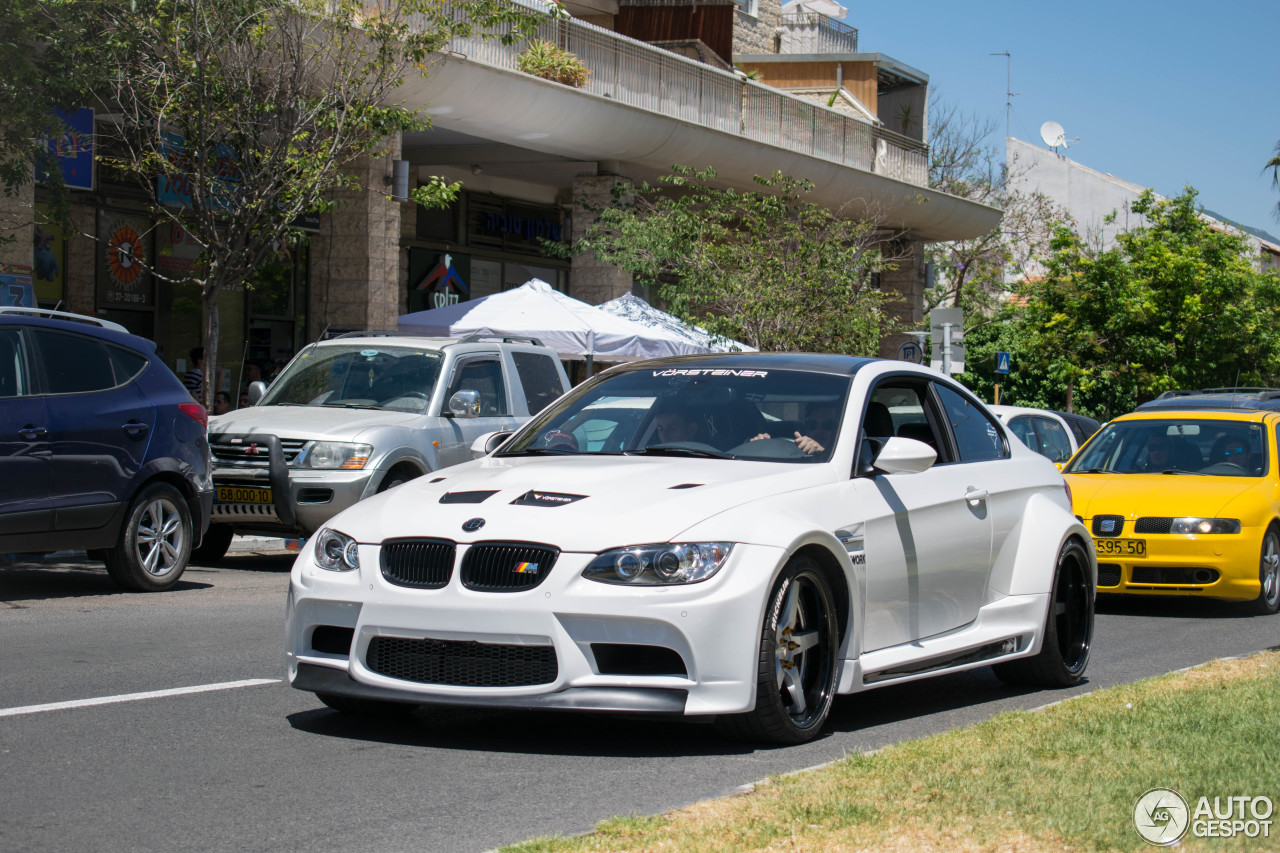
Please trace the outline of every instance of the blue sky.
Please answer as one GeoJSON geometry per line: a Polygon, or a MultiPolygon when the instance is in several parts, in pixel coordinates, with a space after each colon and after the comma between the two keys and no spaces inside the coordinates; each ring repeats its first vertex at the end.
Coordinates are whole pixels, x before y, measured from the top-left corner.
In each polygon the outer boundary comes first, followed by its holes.
{"type": "Polygon", "coordinates": [[[1010,135],[1042,146],[1039,129],[1048,119],[1061,123],[1071,144],[1065,155],[1081,164],[1173,196],[1186,184],[1197,188],[1202,206],[1242,223],[1280,235],[1280,226],[1273,214],[1280,195],[1262,169],[1280,139],[1280,0],[1226,0],[1194,4],[1180,0],[1082,0],[1072,3],[1037,0],[979,0],[975,2],[862,3],[842,0],[850,10],[844,22],[859,29],[859,51],[884,53],[929,75],[934,93],[963,112],[994,120],[998,127],[991,143],[1003,149],[1006,95],[1006,58],[988,54],[1009,50],[1013,92],[1010,135]]]}

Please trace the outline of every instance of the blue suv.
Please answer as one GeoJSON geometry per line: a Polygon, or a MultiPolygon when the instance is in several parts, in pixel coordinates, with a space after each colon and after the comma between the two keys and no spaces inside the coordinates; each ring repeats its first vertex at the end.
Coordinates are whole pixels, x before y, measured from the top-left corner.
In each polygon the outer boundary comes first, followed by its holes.
{"type": "Polygon", "coordinates": [[[0,553],[83,549],[105,561],[109,575],[119,586],[136,591],[159,591],[173,587],[185,569],[192,551],[209,525],[212,501],[206,412],[156,354],[154,343],[128,333],[120,324],[64,312],[8,307],[0,309],[0,553]]]}

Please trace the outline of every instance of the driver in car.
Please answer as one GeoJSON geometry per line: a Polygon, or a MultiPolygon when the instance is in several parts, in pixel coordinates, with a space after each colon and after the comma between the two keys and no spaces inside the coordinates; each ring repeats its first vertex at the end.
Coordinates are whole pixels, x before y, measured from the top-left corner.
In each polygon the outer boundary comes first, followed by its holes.
{"type": "Polygon", "coordinates": [[[677,403],[662,403],[655,414],[655,425],[660,444],[697,441],[698,425],[696,414],[691,408],[677,403]]]}
{"type": "MultiPolygon", "coordinates": [[[[822,452],[834,442],[836,429],[839,421],[838,407],[832,402],[818,402],[809,406],[802,424],[805,430],[803,436],[798,430],[794,434],[794,442],[797,448],[807,455],[811,455],[822,452]]],[[[770,433],[760,433],[750,440],[771,439],[770,433]]]]}

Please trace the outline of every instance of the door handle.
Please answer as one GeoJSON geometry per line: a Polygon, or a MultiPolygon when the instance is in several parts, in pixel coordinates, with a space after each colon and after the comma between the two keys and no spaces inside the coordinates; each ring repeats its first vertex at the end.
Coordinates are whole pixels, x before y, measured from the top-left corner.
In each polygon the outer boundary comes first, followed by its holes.
{"type": "Polygon", "coordinates": [[[981,502],[987,500],[989,496],[988,490],[969,487],[964,496],[965,500],[972,505],[976,505],[981,502]]]}
{"type": "Polygon", "coordinates": [[[131,421],[122,425],[122,429],[131,436],[135,436],[146,431],[149,428],[147,424],[136,421],[131,421]]]}
{"type": "Polygon", "coordinates": [[[28,424],[18,430],[18,435],[25,440],[33,440],[47,436],[47,430],[45,427],[28,424]]]}

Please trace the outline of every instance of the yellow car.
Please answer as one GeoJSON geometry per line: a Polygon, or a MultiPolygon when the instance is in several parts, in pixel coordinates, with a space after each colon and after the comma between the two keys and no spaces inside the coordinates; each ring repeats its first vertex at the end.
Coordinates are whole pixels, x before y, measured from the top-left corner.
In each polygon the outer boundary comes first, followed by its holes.
{"type": "Polygon", "coordinates": [[[1280,412],[1245,410],[1181,410],[1140,411],[1116,418],[1095,434],[1062,471],[1072,493],[1074,512],[1092,532],[1098,563],[1098,592],[1149,595],[1190,595],[1247,603],[1259,613],[1270,614],[1280,611],[1280,476],[1277,471],[1280,412]]]}

